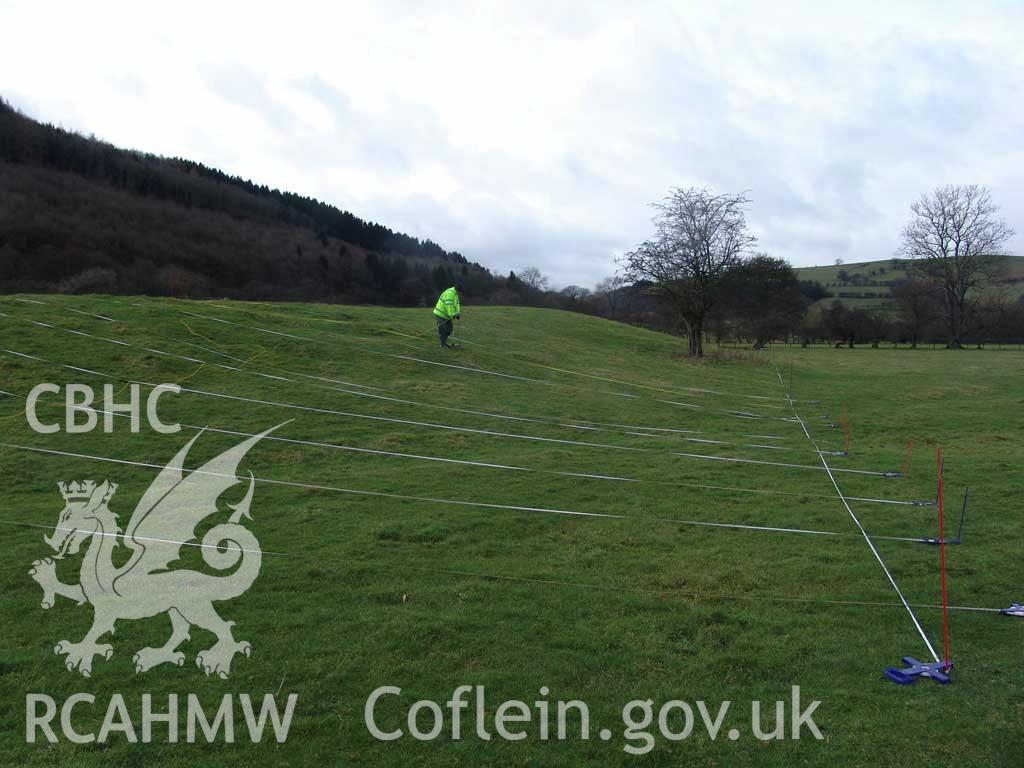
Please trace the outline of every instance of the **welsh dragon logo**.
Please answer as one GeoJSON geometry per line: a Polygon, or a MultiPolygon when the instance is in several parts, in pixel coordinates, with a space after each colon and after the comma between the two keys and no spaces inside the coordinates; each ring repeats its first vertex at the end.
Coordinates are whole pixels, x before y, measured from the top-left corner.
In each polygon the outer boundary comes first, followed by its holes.
{"type": "Polygon", "coordinates": [[[42,609],[52,608],[57,595],[94,607],[93,625],[80,642],[60,641],[53,650],[66,658],[64,666],[89,678],[95,658],[111,659],[113,646],[98,641],[106,634],[114,634],[116,621],[142,619],[166,613],[171,621],[171,634],[164,646],[140,648],[132,657],[137,674],[166,663],[182,666],[186,657],[176,648],[189,638],[189,627],[195,625],[212,632],[218,640],[212,647],[197,654],[196,663],[206,674],[227,678],[236,653],[250,656],[251,643],[233,638],[234,622],[221,619],[212,603],[236,598],[250,588],[260,571],[262,554],[256,537],[243,525],[242,518],[249,518],[255,483],[250,472],[248,491],[225,522],[216,523],[196,542],[196,528],[207,518],[218,514],[217,501],[226,490],[241,481],[236,477],[237,466],[249,450],[275,427],[236,445],[187,475],[182,469],[186,455],[199,435],[190,440],[163,469],[139,501],[123,533],[108,505],[118,486],[110,482],[58,483],[65,503],[52,534],[43,538],[56,554],[34,562],[28,574],[43,588],[42,609]],[[203,561],[214,570],[235,569],[226,575],[212,575],[189,569],[171,569],[167,566],[180,559],[184,546],[199,547],[203,561]],[[77,554],[87,541],[89,546],[82,559],[78,585],[58,581],[55,561],[77,554]],[[131,551],[115,558],[115,548],[125,546],[131,551]]]}

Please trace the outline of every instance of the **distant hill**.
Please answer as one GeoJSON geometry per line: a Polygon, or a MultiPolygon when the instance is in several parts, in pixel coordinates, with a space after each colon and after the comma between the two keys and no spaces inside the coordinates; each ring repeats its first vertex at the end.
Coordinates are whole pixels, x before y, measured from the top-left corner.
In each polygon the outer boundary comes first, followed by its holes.
{"type": "MultiPolygon", "coordinates": [[[[850,307],[863,309],[890,308],[892,303],[891,288],[894,283],[907,278],[911,265],[907,259],[892,258],[884,260],[795,268],[799,279],[820,282],[832,296],[818,301],[826,304],[838,298],[850,307]]],[[[1004,290],[1013,298],[1024,295],[1024,257],[1005,256],[1003,262],[997,288],[1004,290]]]]}
{"type": "Polygon", "coordinates": [[[196,297],[227,296],[238,298],[336,300],[414,305],[434,302],[437,290],[462,277],[471,295],[491,297],[507,288],[506,280],[431,241],[395,231],[323,202],[229,175],[196,162],[131,151],[30,119],[0,99],[0,291],[98,291],[196,297]]]}

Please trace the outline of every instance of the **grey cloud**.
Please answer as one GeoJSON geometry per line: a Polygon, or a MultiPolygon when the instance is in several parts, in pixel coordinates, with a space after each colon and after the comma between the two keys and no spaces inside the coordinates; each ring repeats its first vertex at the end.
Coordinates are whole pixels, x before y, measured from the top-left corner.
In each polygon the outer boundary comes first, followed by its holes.
{"type": "MultiPolygon", "coordinates": [[[[706,185],[720,191],[749,191],[749,220],[763,248],[798,265],[889,257],[897,245],[898,231],[916,194],[948,181],[991,184],[1008,214],[1021,215],[1024,198],[994,160],[988,167],[978,160],[1014,156],[1021,115],[1007,88],[1015,80],[987,53],[964,41],[936,41],[912,29],[897,28],[871,45],[842,48],[807,33],[766,41],[739,32],[734,54],[746,67],[726,73],[702,55],[696,31],[677,18],[665,24],[668,33],[644,27],[608,60],[595,61],[594,75],[574,101],[545,115],[553,137],[565,137],[565,150],[542,167],[516,146],[484,152],[454,145],[441,115],[418,94],[405,93],[397,83],[381,90],[387,109],[370,114],[357,108],[341,88],[317,76],[301,77],[293,86],[322,104],[331,116],[330,131],[309,132],[273,98],[258,77],[237,65],[204,72],[208,85],[227,100],[253,110],[280,134],[274,151],[304,173],[320,177],[325,167],[369,173],[389,188],[387,195],[365,193],[347,179],[334,176],[319,181],[318,195],[394,228],[436,241],[500,272],[534,263],[560,283],[591,283],[613,270],[613,257],[645,238],[650,231],[648,203],[662,197],[671,186],[706,185]],[[453,195],[412,192],[403,183],[426,165],[440,166],[458,187],[453,195]]],[[[583,40],[609,22],[597,10],[580,19],[565,13],[551,17],[542,33],[583,40]]],[[[508,23],[521,33],[531,29],[529,14],[512,13],[508,23]]]]}
{"type": "Polygon", "coordinates": [[[209,87],[225,101],[251,110],[270,126],[283,134],[290,132],[294,125],[291,113],[287,110],[269,94],[265,84],[255,73],[238,63],[232,63],[205,67],[200,70],[201,75],[209,87]]]}
{"type": "MultiPolygon", "coordinates": [[[[334,132],[324,142],[344,142],[324,147],[325,151],[343,152],[373,168],[392,174],[408,173],[419,161],[450,157],[450,145],[442,130],[437,116],[431,109],[407,100],[391,97],[383,117],[368,116],[355,110],[347,96],[318,77],[310,77],[295,83],[298,88],[315,98],[328,109],[334,122],[334,132]]],[[[298,146],[299,158],[314,155],[305,148],[298,146]]]]}

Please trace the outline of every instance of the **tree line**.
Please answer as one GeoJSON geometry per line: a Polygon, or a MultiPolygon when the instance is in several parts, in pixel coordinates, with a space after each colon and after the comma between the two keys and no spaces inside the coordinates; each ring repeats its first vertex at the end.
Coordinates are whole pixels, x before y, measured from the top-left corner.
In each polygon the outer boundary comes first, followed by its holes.
{"type": "Polygon", "coordinates": [[[897,252],[911,264],[910,277],[891,286],[898,314],[849,308],[837,299],[823,309],[811,305],[828,295],[823,286],[800,282],[787,262],[753,250],[756,240],[746,226],[746,208],[750,201],[744,194],[717,194],[705,188],[676,188],[654,205],[653,236],[622,256],[622,281],[643,287],[663,327],[686,336],[689,356],[701,357],[705,338],[750,340],[757,349],[773,339],[799,339],[805,344],[826,340],[846,347],[862,342],[903,341],[912,346],[941,334],[947,347],[959,348],[967,342],[1024,340],[1024,305],[990,289],[996,284],[1005,254],[1003,249],[1014,232],[1001,218],[988,190],[976,185],[946,186],[924,195],[914,203],[897,252]]]}
{"type": "Polygon", "coordinates": [[[395,231],[319,201],[244,180],[194,162],[121,149],[103,141],[32,120],[0,98],[0,292],[46,291],[128,293],[202,298],[220,296],[244,299],[303,300],[395,304],[409,306],[432,304],[438,291],[462,279],[471,294],[484,300],[500,294],[515,300],[518,295],[515,284],[430,241],[395,231]]]}
{"type": "Polygon", "coordinates": [[[406,257],[436,259],[462,264],[468,261],[459,253],[446,251],[434,242],[395,232],[383,225],[363,220],[353,214],[317,200],[252,182],[187,159],[162,157],[147,153],[125,150],[99,140],[29,119],[0,97],[0,161],[47,168],[69,173],[144,197],[176,203],[185,207],[226,213],[262,223],[287,225],[311,229],[317,237],[329,236],[371,251],[395,253],[406,257]]]}
{"type": "Polygon", "coordinates": [[[833,300],[826,285],[799,278],[785,261],[759,251],[745,221],[749,199],[744,194],[717,194],[703,188],[675,189],[654,206],[653,236],[623,256],[620,272],[591,289],[574,284],[556,290],[536,266],[500,276],[433,242],[394,231],[317,200],[241,179],[192,161],[135,152],[30,119],[0,98],[0,292],[86,292],[431,306],[439,291],[461,280],[468,303],[544,306],[588,313],[685,336],[689,355],[702,356],[705,341],[743,341],[759,348],[775,340],[849,345],[887,341],[912,345],[940,340],[949,345],[1024,339],[1024,306],[993,290],[1003,246],[1012,234],[985,188],[973,186],[939,188],[913,205],[898,254],[911,266],[909,277],[888,280],[895,311],[867,311],[833,300]]]}
{"type": "Polygon", "coordinates": [[[197,162],[121,149],[97,139],[30,119],[0,97],[0,292],[122,293],[193,298],[226,297],[239,299],[433,306],[439,291],[461,281],[466,299],[476,303],[541,305],[578,308],[528,269],[522,279],[514,273],[499,275],[432,241],[397,232],[320,201],[236,177],[197,162]]]}
{"type": "Polygon", "coordinates": [[[120,293],[191,298],[226,297],[251,300],[314,301],[432,307],[439,292],[459,281],[469,303],[551,306],[580,311],[582,304],[551,287],[535,267],[501,276],[431,241],[396,232],[320,201],[245,180],[192,161],[131,151],[29,118],[0,97],[0,292],[120,293]]]}

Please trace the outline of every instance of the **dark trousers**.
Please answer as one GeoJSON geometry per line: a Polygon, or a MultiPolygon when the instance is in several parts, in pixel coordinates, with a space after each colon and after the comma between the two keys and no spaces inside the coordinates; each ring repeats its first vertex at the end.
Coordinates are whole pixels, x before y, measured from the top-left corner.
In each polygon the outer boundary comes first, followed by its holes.
{"type": "Polygon", "coordinates": [[[439,317],[435,315],[437,323],[437,330],[441,346],[447,346],[447,339],[452,334],[453,328],[452,320],[439,317]]]}

